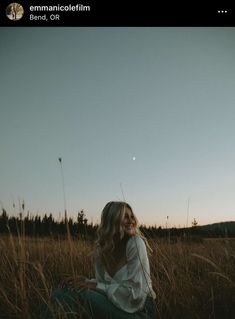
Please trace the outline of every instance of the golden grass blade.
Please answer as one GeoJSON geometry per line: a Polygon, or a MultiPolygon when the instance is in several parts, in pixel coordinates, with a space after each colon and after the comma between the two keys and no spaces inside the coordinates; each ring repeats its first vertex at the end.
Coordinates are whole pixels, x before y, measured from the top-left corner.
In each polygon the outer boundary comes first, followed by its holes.
{"type": "Polygon", "coordinates": [[[192,253],[191,256],[196,257],[204,261],[209,264],[213,267],[218,270],[220,270],[220,269],[213,261],[208,258],[203,256],[196,253],[192,253]]]}
{"type": "Polygon", "coordinates": [[[215,275],[222,278],[226,280],[233,286],[235,286],[235,283],[227,276],[226,275],[219,272],[209,272],[209,274],[215,275]]]}
{"type": "Polygon", "coordinates": [[[14,312],[21,312],[21,309],[12,303],[9,299],[7,295],[3,289],[1,287],[0,289],[0,293],[3,297],[5,301],[10,307],[14,312]]]}

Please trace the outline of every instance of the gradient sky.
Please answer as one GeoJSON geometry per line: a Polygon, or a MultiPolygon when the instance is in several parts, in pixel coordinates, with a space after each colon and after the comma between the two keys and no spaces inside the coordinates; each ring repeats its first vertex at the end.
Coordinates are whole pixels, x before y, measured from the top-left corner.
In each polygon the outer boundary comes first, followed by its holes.
{"type": "Polygon", "coordinates": [[[168,226],[186,225],[188,211],[188,225],[195,217],[200,225],[217,222],[235,220],[235,28],[201,28],[159,28],[82,28],[69,28],[1,28],[0,89],[1,93],[0,112],[0,203],[10,214],[19,213],[19,202],[24,199],[26,207],[32,214],[52,213],[56,218],[62,215],[64,208],[61,173],[58,157],[62,157],[68,215],[75,216],[79,209],[84,209],[89,221],[98,222],[102,208],[109,201],[126,199],[133,207],[140,222],[165,226],[168,215],[168,226]]]}

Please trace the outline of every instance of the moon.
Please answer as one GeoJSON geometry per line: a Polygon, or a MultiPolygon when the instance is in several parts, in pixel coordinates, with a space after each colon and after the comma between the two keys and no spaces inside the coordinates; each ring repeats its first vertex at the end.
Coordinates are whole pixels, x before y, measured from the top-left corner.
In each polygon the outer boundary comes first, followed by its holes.
{"type": "Polygon", "coordinates": [[[132,158],[134,162],[136,159],[136,157],[134,156],[132,158]]]}

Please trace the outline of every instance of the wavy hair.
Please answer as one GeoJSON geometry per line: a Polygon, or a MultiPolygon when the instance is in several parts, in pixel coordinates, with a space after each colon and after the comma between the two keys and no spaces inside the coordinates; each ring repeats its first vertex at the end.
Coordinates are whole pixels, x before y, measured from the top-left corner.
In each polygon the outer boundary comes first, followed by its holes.
{"type": "Polygon", "coordinates": [[[141,232],[139,228],[139,223],[137,218],[134,213],[132,208],[128,203],[120,201],[109,201],[105,206],[102,212],[101,217],[101,222],[98,228],[97,233],[98,238],[96,242],[99,250],[99,253],[104,264],[107,264],[107,262],[110,258],[110,253],[112,253],[116,247],[115,245],[123,239],[125,235],[124,227],[122,222],[125,217],[125,209],[126,207],[130,209],[133,215],[135,223],[135,227],[136,231],[135,234],[141,237],[145,242],[149,252],[152,251],[145,237],[141,232]]]}

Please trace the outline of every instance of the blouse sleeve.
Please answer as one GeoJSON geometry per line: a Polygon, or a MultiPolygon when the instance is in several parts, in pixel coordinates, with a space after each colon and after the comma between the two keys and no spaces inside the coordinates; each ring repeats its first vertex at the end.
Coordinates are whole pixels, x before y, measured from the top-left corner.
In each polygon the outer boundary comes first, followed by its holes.
{"type": "Polygon", "coordinates": [[[127,244],[126,251],[127,259],[126,274],[123,280],[118,279],[114,277],[110,277],[110,282],[100,280],[103,276],[98,274],[97,283],[97,288],[104,290],[110,300],[119,308],[129,313],[133,313],[143,308],[147,295],[151,289],[151,285],[149,263],[145,244],[142,238],[135,236],[130,238],[127,244]]]}

